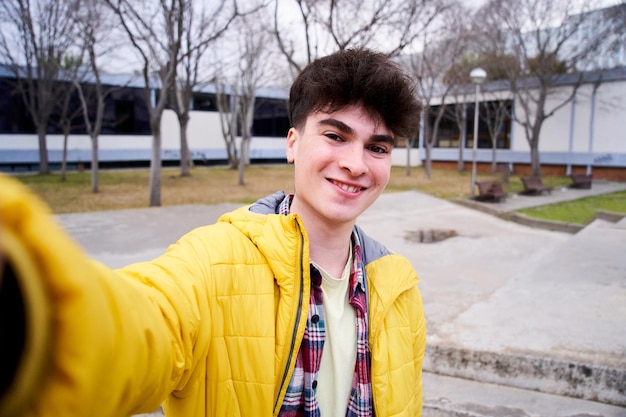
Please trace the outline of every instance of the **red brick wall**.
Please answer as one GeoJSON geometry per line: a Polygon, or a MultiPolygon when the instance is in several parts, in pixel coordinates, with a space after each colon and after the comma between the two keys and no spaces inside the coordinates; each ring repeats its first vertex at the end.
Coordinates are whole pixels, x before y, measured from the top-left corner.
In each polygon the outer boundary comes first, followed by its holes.
{"type": "MultiPolygon", "coordinates": [[[[616,167],[592,167],[592,174],[594,179],[602,179],[616,181],[626,181],[626,167],[622,168],[616,167]]],[[[541,168],[542,175],[553,176],[566,176],[567,168],[565,165],[542,165],[541,168]]],[[[530,164],[514,164],[512,174],[523,176],[528,176],[532,175],[532,169],[530,164]]],[[[432,161],[432,168],[456,170],[458,165],[456,161],[432,161]]],[[[477,163],[477,172],[486,173],[491,173],[491,163],[477,163]]],[[[586,173],[586,166],[574,166],[571,173],[586,173]]],[[[467,171],[471,171],[472,163],[466,161],[465,168],[467,171]]]]}

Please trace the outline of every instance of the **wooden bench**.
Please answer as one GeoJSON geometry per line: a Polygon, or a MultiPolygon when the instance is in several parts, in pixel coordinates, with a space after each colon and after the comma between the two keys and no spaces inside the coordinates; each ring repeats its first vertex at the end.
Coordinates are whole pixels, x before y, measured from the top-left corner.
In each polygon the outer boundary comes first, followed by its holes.
{"type": "Polygon", "coordinates": [[[541,178],[537,177],[525,177],[527,178],[522,177],[521,180],[525,189],[519,194],[530,195],[540,195],[546,192],[550,194],[553,188],[549,186],[545,186],[542,182],[541,178]]]}
{"type": "Polygon", "coordinates": [[[505,199],[507,195],[504,191],[502,185],[499,181],[491,180],[486,181],[482,181],[476,182],[476,186],[478,187],[479,195],[475,196],[475,200],[479,201],[490,202],[497,202],[501,201],[505,199]]]}
{"type": "Polygon", "coordinates": [[[572,180],[572,185],[571,183],[570,188],[586,189],[591,189],[592,183],[592,174],[573,174],[569,176],[572,180]]]}

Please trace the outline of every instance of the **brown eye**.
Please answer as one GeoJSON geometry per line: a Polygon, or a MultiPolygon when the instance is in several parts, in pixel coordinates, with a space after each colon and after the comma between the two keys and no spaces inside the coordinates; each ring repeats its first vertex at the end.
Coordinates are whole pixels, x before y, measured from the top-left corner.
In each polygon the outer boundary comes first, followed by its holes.
{"type": "Polygon", "coordinates": [[[387,148],[382,146],[376,145],[374,145],[370,147],[370,149],[371,151],[378,154],[384,154],[389,152],[387,148]]]}
{"type": "Polygon", "coordinates": [[[328,138],[333,141],[341,141],[342,139],[342,137],[336,134],[332,133],[325,133],[324,135],[328,138]]]}

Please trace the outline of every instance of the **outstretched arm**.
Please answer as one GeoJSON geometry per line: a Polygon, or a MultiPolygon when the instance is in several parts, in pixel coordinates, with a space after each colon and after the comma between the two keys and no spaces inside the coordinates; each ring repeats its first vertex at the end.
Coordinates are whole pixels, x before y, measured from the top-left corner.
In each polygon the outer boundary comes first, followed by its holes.
{"type": "Polygon", "coordinates": [[[43,203],[18,182],[0,174],[0,337],[2,348],[0,359],[0,415],[101,416],[117,416],[155,410],[170,392],[180,386],[198,358],[193,353],[198,332],[197,311],[199,302],[196,284],[204,282],[203,270],[194,269],[194,259],[181,259],[182,248],[167,264],[139,264],[127,270],[113,271],[91,260],[56,223],[43,203]],[[180,274],[196,275],[196,281],[181,279],[180,274]]]}

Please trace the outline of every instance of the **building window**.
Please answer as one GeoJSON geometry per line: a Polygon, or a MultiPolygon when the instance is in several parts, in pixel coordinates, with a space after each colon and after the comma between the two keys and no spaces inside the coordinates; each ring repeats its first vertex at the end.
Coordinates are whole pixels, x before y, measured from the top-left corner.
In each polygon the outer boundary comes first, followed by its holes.
{"type": "Polygon", "coordinates": [[[103,123],[102,134],[145,135],[150,135],[149,112],[145,98],[144,90],[139,88],[123,88],[112,91],[105,99],[105,109],[103,117],[103,123]]]}
{"type": "MultiPolygon", "coordinates": [[[[477,147],[483,149],[492,148],[490,128],[496,129],[497,117],[501,118],[501,125],[496,137],[496,149],[510,149],[510,140],[511,122],[510,117],[512,106],[512,101],[499,102],[491,101],[481,103],[480,106],[477,147]]],[[[461,139],[461,131],[457,119],[461,119],[462,103],[447,105],[436,129],[436,137],[433,146],[437,148],[459,148],[461,139]]],[[[473,148],[474,115],[474,104],[466,104],[466,139],[465,148],[473,148]]],[[[426,132],[426,139],[432,141],[435,130],[434,126],[436,114],[439,110],[440,106],[432,106],[426,132]]]]}
{"type": "MultiPolygon", "coordinates": [[[[459,147],[460,131],[456,118],[455,112],[457,109],[457,105],[446,105],[443,110],[443,114],[436,127],[435,124],[436,118],[442,106],[435,106],[431,107],[428,125],[426,131],[426,140],[430,141],[435,148],[455,148],[459,147]],[[436,133],[436,137],[433,137],[436,133]]],[[[459,103],[459,108],[460,110],[462,104],[459,103]]]]}
{"type": "Polygon", "coordinates": [[[115,112],[115,124],[114,130],[118,133],[134,133],[134,123],[135,117],[134,110],[134,102],[129,100],[117,100],[114,102],[115,112]]]}
{"type": "Polygon", "coordinates": [[[253,125],[252,130],[254,136],[259,137],[285,137],[290,127],[287,113],[287,101],[282,99],[257,98],[256,100],[253,125]]]}
{"type": "Polygon", "coordinates": [[[33,121],[21,95],[18,90],[14,80],[0,80],[0,134],[7,134],[35,133],[36,131],[33,121]]]}
{"type": "Polygon", "coordinates": [[[210,111],[214,112],[218,111],[216,96],[215,94],[199,93],[193,93],[193,110],[202,111],[210,111]]]}

